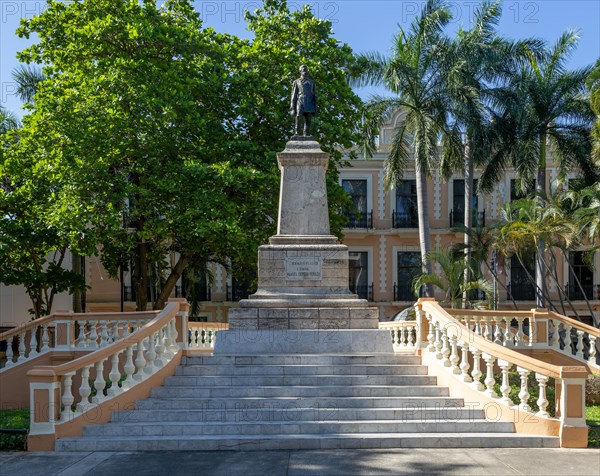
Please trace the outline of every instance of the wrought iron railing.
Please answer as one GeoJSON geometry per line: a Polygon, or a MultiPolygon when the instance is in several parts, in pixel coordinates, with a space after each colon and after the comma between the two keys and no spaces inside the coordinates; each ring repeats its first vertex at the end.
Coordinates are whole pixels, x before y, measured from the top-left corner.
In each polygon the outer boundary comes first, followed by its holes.
{"type": "Polygon", "coordinates": [[[512,286],[509,283],[507,286],[508,299],[511,299],[515,301],[535,301],[536,298],[535,293],[535,289],[532,285],[518,286],[512,286]]]}
{"type": "Polygon", "coordinates": [[[354,229],[362,228],[369,229],[373,229],[373,210],[364,214],[360,214],[356,215],[349,212],[344,212],[344,216],[348,218],[348,222],[344,226],[345,228],[354,229]]]}
{"type": "Polygon", "coordinates": [[[392,228],[418,228],[418,219],[419,218],[407,213],[394,211],[392,214],[392,228]]]}
{"type": "Polygon", "coordinates": [[[567,284],[565,287],[565,291],[570,300],[600,300],[600,285],[584,284],[580,286],[576,284],[571,285],[567,284]]]}
{"type": "MultiPolygon", "coordinates": [[[[461,211],[459,212],[452,209],[449,214],[449,226],[452,227],[458,224],[464,224],[464,212],[461,211]]],[[[472,227],[483,227],[486,225],[485,214],[485,210],[479,212],[474,210],[473,214],[472,227]]]]}

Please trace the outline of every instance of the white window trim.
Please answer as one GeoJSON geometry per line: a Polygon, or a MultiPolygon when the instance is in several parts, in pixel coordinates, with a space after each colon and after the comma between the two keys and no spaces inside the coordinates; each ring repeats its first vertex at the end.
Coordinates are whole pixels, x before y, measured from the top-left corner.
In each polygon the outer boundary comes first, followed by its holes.
{"type": "Polygon", "coordinates": [[[351,252],[367,252],[367,285],[370,286],[373,282],[373,247],[369,246],[349,246],[348,251],[351,252]]]}
{"type": "Polygon", "coordinates": [[[373,203],[373,184],[372,186],[373,178],[373,174],[362,174],[344,173],[340,173],[338,180],[339,185],[342,186],[343,180],[366,180],[367,184],[367,214],[374,210],[373,203]]]}

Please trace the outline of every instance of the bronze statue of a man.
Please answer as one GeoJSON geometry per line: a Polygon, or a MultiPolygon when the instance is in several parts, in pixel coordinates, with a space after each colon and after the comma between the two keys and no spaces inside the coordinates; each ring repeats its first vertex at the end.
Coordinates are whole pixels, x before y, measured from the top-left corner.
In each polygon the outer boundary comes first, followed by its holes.
{"type": "Polygon", "coordinates": [[[300,78],[294,81],[292,90],[290,110],[290,114],[295,116],[295,130],[297,135],[301,135],[301,130],[305,136],[309,136],[312,117],[316,113],[317,107],[317,103],[315,83],[308,75],[308,69],[306,65],[300,66],[300,78]],[[301,124],[302,118],[304,118],[304,126],[302,131],[301,124]]]}

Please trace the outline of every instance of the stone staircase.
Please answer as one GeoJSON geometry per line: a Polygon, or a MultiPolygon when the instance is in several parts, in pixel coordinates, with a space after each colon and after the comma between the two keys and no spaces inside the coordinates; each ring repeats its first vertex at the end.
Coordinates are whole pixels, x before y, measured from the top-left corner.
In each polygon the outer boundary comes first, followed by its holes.
{"type": "Polygon", "coordinates": [[[466,405],[462,399],[449,397],[448,389],[436,386],[436,378],[427,375],[427,369],[416,355],[384,353],[364,355],[227,355],[186,357],[174,376],[168,378],[164,386],[153,389],[151,397],[137,402],[136,410],[113,413],[112,422],[102,425],[90,425],[85,428],[83,437],[58,439],[56,443],[56,451],[210,450],[261,450],[358,448],[559,447],[559,438],[516,434],[512,423],[487,421],[481,408],[466,405]]]}

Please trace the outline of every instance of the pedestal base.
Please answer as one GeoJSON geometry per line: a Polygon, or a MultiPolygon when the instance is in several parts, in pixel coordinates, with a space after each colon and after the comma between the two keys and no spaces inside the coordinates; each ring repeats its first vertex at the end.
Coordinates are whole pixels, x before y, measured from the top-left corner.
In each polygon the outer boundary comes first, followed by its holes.
{"type": "Polygon", "coordinates": [[[214,350],[214,355],[261,355],[284,354],[351,354],[394,353],[389,331],[385,330],[306,330],[246,329],[234,329],[219,332],[214,350]]]}
{"type": "MultiPolygon", "coordinates": [[[[288,302],[281,302],[279,307],[243,307],[230,309],[228,316],[230,329],[286,329],[292,331],[321,329],[322,330],[378,329],[379,312],[377,308],[366,307],[366,300],[356,300],[364,306],[361,307],[308,307],[309,303],[305,303],[305,307],[290,307],[288,302]]],[[[242,305],[247,303],[254,304],[250,301],[244,301],[242,305]]],[[[340,301],[343,303],[347,306],[347,301],[340,301]]]]}

